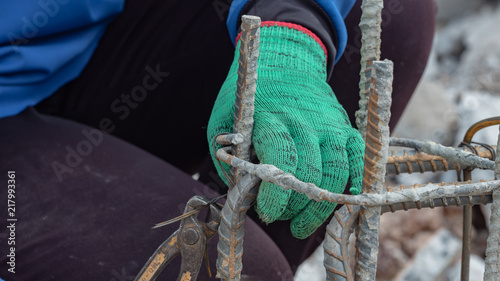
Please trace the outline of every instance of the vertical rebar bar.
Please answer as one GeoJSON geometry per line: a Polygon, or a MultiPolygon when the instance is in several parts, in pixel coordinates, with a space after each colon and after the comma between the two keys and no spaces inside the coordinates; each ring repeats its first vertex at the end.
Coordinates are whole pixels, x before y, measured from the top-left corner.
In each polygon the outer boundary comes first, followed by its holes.
{"type": "MultiPolygon", "coordinates": [[[[382,193],[385,177],[389,143],[389,127],[393,72],[393,62],[386,60],[384,61],[374,61],[372,64],[372,72],[370,82],[370,95],[367,107],[367,121],[365,147],[365,162],[363,178],[363,193],[382,193]]],[[[362,207],[360,212],[356,252],[357,256],[356,261],[356,281],[375,281],[377,264],[379,227],[381,210],[380,206],[374,207],[362,207]]]]}
{"type": "MultiPolygon", "coordinates": [[[[260,25],[261,21],[260,17],[244,15],[242,18],[240,43],[239,54],[239,63],[236,95],[233,132],[243,135],[243,142],[233,147],[235,156],[241,159],[249,161],[250,157],[250,148],[254,122],[253,117],[257,75],[257,62],[259,55],[260,33],[260,25]]],[[[234,184],[243,176],[242,172],[231,167],[231,173],[234,184]]]]}
{"type": "Polygon", "coordinates": [[[359,109],[356,113],[356,124],[361,134],[365,137],[366,127],[366,121],[367,113],[366,109],[368,102],[370,83],[371,69],[373,61],[380,60],[381,32],[383,1],[381,0],[363,0],[361,8],[362,8],[362,13],[359,25],[362,34],[361,41],[362,45],[360,50],[361,58],[360,83],[359,81],[360,94],[359,109]]]}
{"type": "MultiPolygon", "coordinates": [[[[487,240],[487,244],[485,265],[485,270],[484,281],[491,281],[498,280],[500,273],[500,190],[493,190],[493,200],[491,208],[491,215],[490,222],[489,235],[487,240]]],[[[495,161],[495,179],[500,179],[500,157],[497,157],[495,161]]],[[[500,156],[500,133],[499,135],[496,154],[500,156]]]]}
{"type": "MultiPolygon", "coordinates": [[[[244,177],[245,173],[234,168],[231,168],[232,179],[236,184],[228,193],[227,200],[222,210],[222,222],[219,228],[219,234],[217,268],[217,277],[226,280],[241,280],[244,231],[244,225],[247,210],[252,206],[255,200],[260,179],[252,175],[244,177]]],[[[243,15],[242,19],[239,55],[239,63],[233,131],[243,136],[243,142],[233,146],[234,155],[239,158],[248,161],[250,157],[250,150],[254,119],[253,118],[256,87],[258,51],[260,40],[260,27],[261,21],[260,17],[243,15]]]]}
{"type": "MultiPolygon", "coordinates": [[[[471,243],[472,221],[472,205],[467,205],[463,207],[463,218],[462,249],[461,272],[461,281],[469,281],[470,267],[470,257],[471,243]]],[[[472,176],[471,175],[471,169],[465,169],[463,173],[464,175],[464,180],[467,181],[471,180],[472,176]]]]}

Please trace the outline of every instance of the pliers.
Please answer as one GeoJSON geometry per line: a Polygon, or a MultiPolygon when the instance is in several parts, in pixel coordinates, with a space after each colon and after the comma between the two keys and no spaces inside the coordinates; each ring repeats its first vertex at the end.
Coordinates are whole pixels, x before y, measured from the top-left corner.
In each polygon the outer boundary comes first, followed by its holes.
{"type": "Polygon", "coordinates": [[[159,275],[168,263],[174,259],[177,255],[181,254],[182,259],[181,264],[181,270],[177,279],[178,281],[191,280],[196,280],[200,269],[208,240],[217,232],[220,223],[221,213],[221,209],[220,205],[215,203],[213,199],[201,196],[193,196],[187,203],[184,212],[185,215],[190,213],[194,213],[181,220],[180,228],[173,233],[167,240],[160,245],[133,281],[154,281],[159,275]],[[196,212],[208,206],[212,219],[208,222],[201,222],[197,219],[196,212]]]}

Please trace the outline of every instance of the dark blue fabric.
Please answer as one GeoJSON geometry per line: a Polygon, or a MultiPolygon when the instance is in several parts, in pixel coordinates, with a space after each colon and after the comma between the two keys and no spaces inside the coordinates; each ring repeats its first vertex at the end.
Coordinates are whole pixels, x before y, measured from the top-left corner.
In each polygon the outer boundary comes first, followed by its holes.
{"type": "MultiPolygon", "coordinates": [[[[344,52],[347,40],[347,31],[344,23],[344,19],[352,8],[356,0],[315,0],[316,3],[322,7],[329,16],[336,30],[338,43],[335,61],[336,63],[338,61],[344,52]]],[[[234,44],[236,39],[238,27],[237,25],[241,11],[249,0],[234,0],[231,5],[227,21],[227,26],[231,40],[234,44]]]]}
{"type": "Polygon", "coordinates": [[[19,0],[17,1],[2,1],[0,9],[3,13],[0,19],[0,118],[17,114],[30,105],[34,105],[50,95],[63,85],[78,76],[89,60],[107,26],[114,16],[121,12],[124,4],[124,0],[96,0],[80,1],[58,0],[19,0]]]}

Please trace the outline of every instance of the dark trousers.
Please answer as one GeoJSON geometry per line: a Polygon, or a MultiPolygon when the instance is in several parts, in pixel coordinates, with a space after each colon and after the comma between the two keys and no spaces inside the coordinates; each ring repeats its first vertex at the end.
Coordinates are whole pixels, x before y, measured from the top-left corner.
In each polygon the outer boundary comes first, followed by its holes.
{"type": "MultiPolygon", "coordinates": [[[[229,69],[234,50],[226,31],[225,20],[229,3],[223,0],[209,1],[145,1],[131,0],[126,3],[125,11],[109,27],[91,60],[80,76],[33,109],[29,109],[18,116],[0,119],[0,170],[7,185],[7,171],[16,171],[16,274],[8,273],[7,255],[0,256],[0,277],[9,280],[131,280],[158,245],[176,229],[178,224],[151,231],[151,225],[181,215],[184,203],[195,193],[213,197],[225,190],[209,159],[206,127],[213,103],[229,69]],[[190,174],[200,172],[200,181],[191,180],[190,174]]],[[[391,128],[395,126],[422,75],[432,43],[435,11],[433,0],[405,1],[387,0],[384,15],[382,56],[395,62],[395,73],[391,128]]],[[[288,222],[277,222],[266,226],[256,220],[246,224],[244,273],[256,280],[291,280],[297,267],[322,242],[325,225],[308,239],[300,240],[291,237],[288,222]]],[[[352,121],[358,100],[359,64],[359,23],[360,10],[358,2],[346,21],[350,37],[346,52],[336,67],[330,82],[338,99],[345,107],[352,121]]],[[[159,280],[172,280],[177,274],[180,258],[162,273],[159,280]]],[[[2,247],[7,252],[8,231],[5,220],[0,220],[2,247]]],[[[212,271],[216,258],[214,238],[210,245],[212,271]]],[[[7,203],[7,188],[1,188],[0,200],[7,203]]],[[[202,268],[199,280],[209,280],[202,268]]],[[[7,217],[7,208],[2,208],[3,219],[7,217]]]]}

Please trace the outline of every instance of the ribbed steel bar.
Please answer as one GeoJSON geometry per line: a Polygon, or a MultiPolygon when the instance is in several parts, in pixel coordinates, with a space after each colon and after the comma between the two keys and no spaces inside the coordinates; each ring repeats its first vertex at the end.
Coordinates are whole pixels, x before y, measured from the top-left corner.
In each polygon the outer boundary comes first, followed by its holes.
{"type": "MultiPolygon", "coordinates": [[[[233,130],[234,134],[221,137],[219,142],[232,142],[235,156],[245,160],[250,160],[250,151],[254,120],[253,120],[257,73],[257,62],[259,54],[260,32],[261,19],[257,17],[244,15],[242,17],[238,76],[233,130]]],[[[235,185],[228,193],[227,200],[222,211],[222,222],[219,228],[219,234],[217,268],[217,277],[226,280],[241,280],[244,228],[247,210],[252,206],[255,200],[260,179],[253,175],[248,175],[243,171],[231,167],[232,179],[235,185]]]]}
{"type": "MultiPolygon", "coordinates": [[[[367,106],[367,122],[365,144],[365,155],[363,181],[363,185],[362,189],[364,194],[379,194],[384,192],[384,186],[389,143],[389,134],[390,108],[392,100],[393,63],[387,60],[385,61],[374,61],[372,65],[372,70],[369,102],[367,106]]],[[[379,243],[379,229],[381,206],[376,206],[368,207],[362,206],[360,212],[357,237],[356,252],[357,253],[355,271],[356,281],[375,281],[379,243]]]]}
{"type": "MultiPolygon", "coordinates": [[[[418,172],[419,173],[445,171],[454,170],[458,171],[470,167],[464,163],[463,163],[452,160],[448,160],[442,157],[428,154],[414,150],[400,150],[398,151],[392,151],[389,156],[386,168],[386,175],[393,174],[397,175],[405,173],[409,173],[410,174],[418,172]]],[[[494,150],[496,146],[477,145],[472,147],[479,157],[486,158],[492,160],[495,158],[494,150]]],[[[471,153],[475,152],[468,147],[458,147],[457,149],[471,153]]]]}
{"type": "MultiPolygon", "coordinates": [[[[235,106],[233,133],[240,133],[243,137],[243,141],[233,147],[235,155],[240,158],[246,160],[250,160],[250,151],[254,120],[253,117],[257,75],[257,61],[259,56],[260,30],[260,25],[261,21],[260,17],[244,15],[242,18],[240,43],[239,54],[239,62],[236,97],[235,106]]],[[[243,172],[231,169],[232,180],[235,184],[243,175],[243,172]]]]}
{"type": "Polygon", "coordinates": [[[361,32],[361,43],[362,43],[360,51],[361,55],[361,64],[359,88],[360,88],[360,94],[359,109],[356,113],[356,124],[361,134],[365,137],[367,124],[366,121],[367,113],[366,109],[370,93],[371,69],[373,61],[380,61],[381,31],[383,0],[363,0],[361,5],[362,13],[359,25],[361,32]]]}
{"type": "Polygon", "coordinates": [[[500,180],[446,184],[432,184],[420,185],[419,188],[410,189],[406,189],[380,194],[363,194],[355,195],[339,194],[327,191],[318,187],[312,183],[306,183],[299,180],[291,174],[285,172],[272,165],[266,164],[254,164],[240,159],[228,153],[229,148],[222,148],[217,151],[217,158],[228,164],[239,168],[249,173],[257,176],[265,181],[273,183],[284,189],[291,189],[304,194],[310,199],[317,201],[326,201],[341,204],[345,204],[369,206],[382,206],[396,203],[424,201],[431,199],[463,197],[461,196],[491,195],[493,190],[498,189],[500,185],[500,180]]]}
{"type": "Polygon", "coordinates": [[[224,280],[240,280],[242,268],[243,243],[244,237],[244,226],[247,210],[252,206],[255,201],[257,188],[260,182],[259,178],[251,174],[247,174],[239,180],[228,194],[226,202],[222,210],[222,214],[221,223],[218,230],[219,235],[219,239],[217,247],[218,251],[217,268],[217,278],[224,280]]]}
{"type": "Polygon", "coordinates": [[[430,141],[425,142],[416,140],[400,138],[390,138],[390,145],[395,146],[400,146],[411,147],[427,154],[440,156],[450,161],[458,162],[464,165],[472,167],[477,167],[483,169],[487,169],[494,170],[494,161],[480,157],[474,154],[457,148],[449,147],[444,146],[430,141]]]}
{"type": "MultiPolygon", "coordinates": [[[[490,222],[489,235],[487,240],[487,244],[485,265],[485,270],[484,281],[493,281],[498,279],[500,275],[500,190],[495,190],[493,193],[493,200],[491,208],[491,215],[490,222]]],[[[500,179],[500,157],[498,157],[495,162],[495,179],[500,179]]],[[[497,146],[497,154],[500,153],[500,133],[499,136],[497,146]]]]}
{"type": "MultiPolygon", "coordinates": [[[[350,281],[354,280],[352,272],[350,267],[348,246],[350,237],[355,228],[358,224],[359,214],[360,207],[355,205],[345,205],[336,212],[334,218],[330,222],[326,230],[326,234],[323,247],[324,251],[324,264],[327,271],[327,280],[342,281],[350,281]]],[[[487,204],[492,203],[492,195],[485,196],[467,196],[455,198],[447,198],[437,199],[420,202],[407,202],[383,206],[380,213],[393,212],[403,210],[442,207],[487,204]]],[[[413,186],[401,187],[404,188],[414,188],[413,186]]]]}
{"type": "Polygon", "coordinates": [[[353,276],[349,261],[349,253],[348,249],[349,239],[353,230],[358,224],[360,206],[344,205],[336,212],[327,227],[323,246],[324,252],[324,265],[326,270],[327,276],[326,280],[331,281],[353,281],[353,276]]]}

